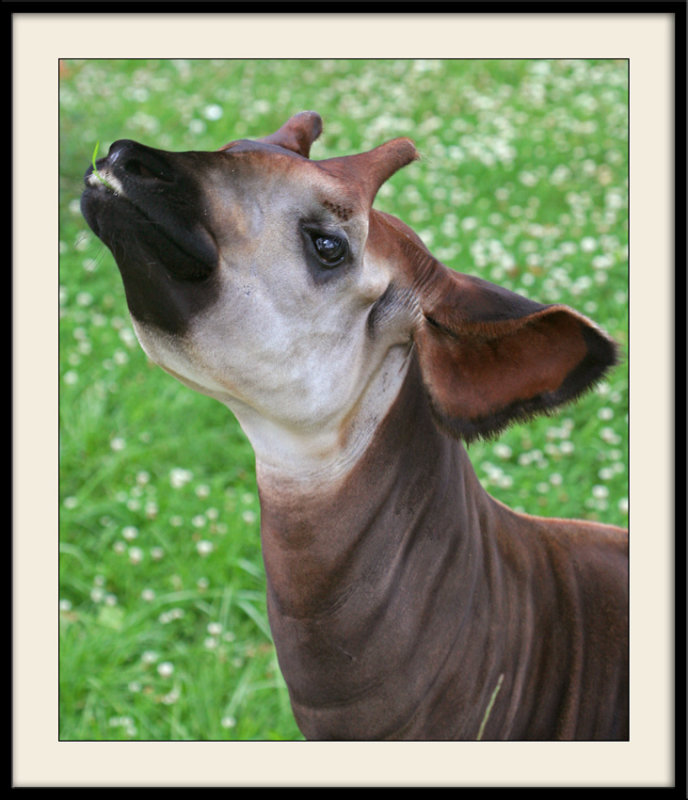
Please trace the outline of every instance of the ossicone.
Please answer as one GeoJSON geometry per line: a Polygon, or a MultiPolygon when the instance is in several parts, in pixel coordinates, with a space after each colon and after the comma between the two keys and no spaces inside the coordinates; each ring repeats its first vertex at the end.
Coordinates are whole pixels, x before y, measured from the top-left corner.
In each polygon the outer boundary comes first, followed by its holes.
{"type": "Polygon", "coordinates": [[[323,127],[320,115],[313,111],[302,111],[293,116],[273,134],[258,140],[265,143],[275,145],[292,151],[308,159],[312,144],[320,136],[323,127]]]}
{"type": "Polygon", "coordinates": [[[413,141],[405,137],[401,137],[389,141],[369,151],[344,157],[338,157],[317,162],[320,167],[353,188],[358,188],[363,194],[365,200],[371,204],[381,186],[397,171],[420,157],[413,141]]]}

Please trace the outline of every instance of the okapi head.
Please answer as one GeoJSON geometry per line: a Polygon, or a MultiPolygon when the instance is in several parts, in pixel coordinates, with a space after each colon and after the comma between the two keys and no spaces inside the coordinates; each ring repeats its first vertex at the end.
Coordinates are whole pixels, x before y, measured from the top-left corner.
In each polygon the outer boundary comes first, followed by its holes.
{"type": "Polygon", "coordinates": [[[413,142],[405,138],[394,139],[368,152],[317,161],[308,157],[323,124],[315,112],[301,112],[265,139],[233,141],[214,152],[165,152],[127,140],[117,141],[86,175],[82,209],[91,228],[111,248],[121,272],[136,333],[150,358],[189,386],[223,401],[234,411],[251,440],[262,468],[310,476],[342,472],[361,453],[397,394],[410,359],[415,356],[437,423],[452,435],[467,440],[496,433],[512,421],[554,409],[589,388],[615,361],[615,346],[608,336],[583,316],[563,305],[543,305],[483,280],[451,270],[434,258],[416,234],[400,220],[371,208],[378,189],[396,171],[419,157],[413,142]]]}

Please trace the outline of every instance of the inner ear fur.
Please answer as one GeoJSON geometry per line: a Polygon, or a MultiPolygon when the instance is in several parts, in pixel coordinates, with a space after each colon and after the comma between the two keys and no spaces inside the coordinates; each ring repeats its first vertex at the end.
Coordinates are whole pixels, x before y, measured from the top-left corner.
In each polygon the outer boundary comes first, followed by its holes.
{"type": "Polygon", "coordinates": [[[454,272],[433,259],[431,264],[427,259],[417,293],[422,313],[414,338],[424,382],[438,423],[454,436],[467,440],[494,435],[512,422],[527,419],[538,413],[547,413],[572,400],[595,384],[617,360],[616,347],[613,341],[585,317],[563,305],[543,305],[477,278],[454,272]]]}

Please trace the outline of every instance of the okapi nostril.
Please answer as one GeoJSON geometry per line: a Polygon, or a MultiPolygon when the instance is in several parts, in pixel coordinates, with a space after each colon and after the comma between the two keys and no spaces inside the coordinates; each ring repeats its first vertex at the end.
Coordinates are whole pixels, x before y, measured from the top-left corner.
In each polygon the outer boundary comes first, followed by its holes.
{"type": "Polygon", "coordinates": [[[150,170],[139,161],[131,158],[124,166],[124,170],[131,175],[135,175],[141,178],[154,178],[155,176],[150,170]]]}
{"type": "Polygon", "coordinates": [[[155,173],[145,165],[136,159],[129,159],[124,165],[124,170],[128,173],[137,177],[152,179],[156,179],[159,178],[164,180],[164,177],[155,173]]]}
{"type": "Polygon", "coordinates": [[[107,158],[107,165],[121,175],[128,176],[138,179],[163,181],[171,183],[175,180],[172,168],[167,159],[153,149],[130,140],[122,139],[115,142],[111,145],[107,158]]]}

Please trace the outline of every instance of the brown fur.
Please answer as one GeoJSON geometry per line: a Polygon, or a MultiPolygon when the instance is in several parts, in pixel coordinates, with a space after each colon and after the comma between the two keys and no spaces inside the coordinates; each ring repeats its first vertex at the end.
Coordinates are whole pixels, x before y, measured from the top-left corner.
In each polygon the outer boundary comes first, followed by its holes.
{"type": "Polygon", "coordinates": [[[395,139],[366,153],[315,162],[308,157],[322,126],[318,114],[303,111],[264,140],[232,142],[216,153],[166,153],[123,139],[97,164],[122,185],[124,197],[106,190],[89,172],[82,206],[90,224],[116,254],[132,315],[141,325],[161,365],[193,387],[246,409],[253,400],[282,436],[279,397],[290,401],[289,431],[317,428],[315,417],[334,418],[335,459],[316,461],[318,467],[338,465],[334,475],[307,471],[308,480],[291,480],[295,439],[289,439],[288,469],[260,472],[261,527],[271,629],[298,725],[312,739],[618,740],[628,738],[628,538],[625,530],[592,523],[547,520],[514,513],[487,495],[476,478],[463,441],[494,434],[511,422],[554,410],[592,386],[616,361],[616,345],[588,319],[563,305],[543,305],[440,264],[404,222],[370,208],[381,183],[418,156],[410,139],[395,139]],[[231,317],[234,303],[253,321],[255,286],[274,302],[270,283],[241,270],[244,262],[275,277],[286,263],[302,287],[297,294],[284,279],[278,289],[292,300],[280,320],[287,330],[296,310],[310,309],[287,359],[283,354],[288,337],[267,348],[271,306],[260,331],[231,317]],[[338,365],[346,373],[319,406],[304,403],[304,371],[285,370],[311,355],[311,327],[328,342],[344,341],[355,357],[338,365]],[[342,267],[324,270],[294,222],[296,207],[302,215],[335,216],[355,246],[342,267]],[[342,322],[342,308],[354,307],[358,338],[342,322]],[[266,382],[273,391],[271,408],[262,409],[266,382]],[[330,407],[338,394],[346,398],[335,417],[330,407]],[[202,327],[208,314],[224,332],[202,327]],[[353,457],[347,442],[364,441],[353,457]],[[247,383],[260,397],[242,395],[247,383]],[[227,352],[246,359],[222,361],[227,352]]]}

